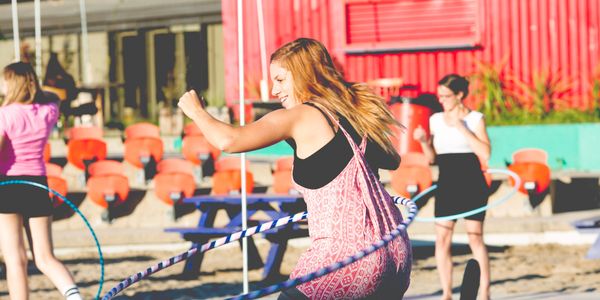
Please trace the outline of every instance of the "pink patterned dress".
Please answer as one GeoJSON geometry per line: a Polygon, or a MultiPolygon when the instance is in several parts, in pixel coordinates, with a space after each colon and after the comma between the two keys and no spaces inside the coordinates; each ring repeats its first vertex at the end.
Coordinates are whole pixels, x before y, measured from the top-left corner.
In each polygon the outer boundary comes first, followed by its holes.
{"type": "MultiPolygon", "coordinates": [[[[338,123],[354,152],[354,156],[338,176],[322,188],[314,189],[305,188],[294,182],[297,189],[303,194],[309,214],[308,222],[311,246],[300,258],[290,277],[297,278],[350,256],[372,244],[391,231],[402,221],[402,215],[387,192],[368,166],[364,157],[367,139],[363,139],[359,148],[344,128],[338,123]]],[[[412,253],[408,234],[404,233],[385,247],[342,269],[298,286],[298,290],[311,299],[356,299],[370,297],[381,299],[401,299],[409,285],[412,259],[412,253]]]]}

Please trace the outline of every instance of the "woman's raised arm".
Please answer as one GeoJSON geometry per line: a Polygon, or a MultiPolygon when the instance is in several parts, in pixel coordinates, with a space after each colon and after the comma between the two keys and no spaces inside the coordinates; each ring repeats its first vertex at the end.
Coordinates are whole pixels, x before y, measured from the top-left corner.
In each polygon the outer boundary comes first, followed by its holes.
{"type": "Polygon", "coordinates": [[[297,109],[280,109],[269,113],[257,121],[245,126],[236,126],[222,122],[208,114],[203,107],[199,98],[193,90],[184,94],[179,100],[178,105],[187,116],[192,119],[201,130],[207,139],[209,143],[223,151],[231,153],[249,151],[265,147],[291,137],[299,112],[297,109]]]}

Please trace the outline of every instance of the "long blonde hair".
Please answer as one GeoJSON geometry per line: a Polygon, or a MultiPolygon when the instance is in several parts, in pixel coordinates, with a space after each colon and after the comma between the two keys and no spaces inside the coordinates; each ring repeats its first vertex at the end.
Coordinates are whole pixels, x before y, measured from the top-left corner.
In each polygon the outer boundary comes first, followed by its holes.
{"type": "Polygon", "coordinates": [[[8,105],[13,103],[28,104],[44,102],[45,98],[41,90],[37,77],[33,68],[30,64],[22,62],[16,62],[6,66],[3,71],[4,79],[6,82],[7,88],[5,97],[2,106],[8,105]]]}
{"type": "Polygon", "coordinates": [[[363,83],[353,83],[347,82],[335,67],[327,50],[319,41],[308,38],[300,38],[282,46],[271,55],[271,62],[277,62],[284,68],[291,72],[294,82],[294,91],[295,97],[304,103],[308,101],[314,102],[331,112],[335,112],[346,118],[357,132],[362,136],[366,136],[390,153],[396,153],[390,138],[394,135],[390,126],[401,126],[394,118],[381,97],[375,94],[363,83]]]}

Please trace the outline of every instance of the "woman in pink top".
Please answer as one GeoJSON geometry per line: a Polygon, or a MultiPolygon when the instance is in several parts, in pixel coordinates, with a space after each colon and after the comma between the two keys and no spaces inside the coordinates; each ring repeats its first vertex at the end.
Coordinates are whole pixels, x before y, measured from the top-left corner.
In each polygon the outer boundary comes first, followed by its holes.
{"type": "MultiPolygon", "coordinates": [[[[3,84],[4,100],[0,108],[0,181],[11,180],[25,180],[47,185],[46,171],[43,159],[43,151],[48,139],[49,134],[57,120],[58,114],[57,103],[49,102],[40,89],[37,78],[31,65],[21,62],[17,62],[4,67],[4,80],[3,84]]],[[[71,275],[64,265],[54,257],[51,237],[52,207],[48,192],[37,187],[25,185],[0,185],[0,244],[6,265],[9,294],[12,299],[28,299],[27,266],[27,258],[22,228],[26,228],[36,267],[49,278],[67,299],[82,299],[71,275]]]]}
{"type": "MultiPolygon", "coordinates": [[[[282,46],[271,57],[270,73],[273,83],[272,95],[278,97],[284,109],[275,110],[255,122],[243,127],[235,127],[216,120],[205,111],[193,90],[181,96],[178,106],[200,127],[210,143],[227,152],[248,151],[271,145],[282,140],[287,140],[295,150],[293,179],[298,190],[303,194],[309,213],[309,232],[312,245],[301,257],[290,277],[296,278],[343,259],[370,245],[395,228],[403,220],[400,212],[376,178],[378,168],[398,168],[399,158],[390,142],[391,126],[398,125],[382,99],[371,92],[365,85],[346,82],[335,67],[329,54],[321,43],[313,39],[301,38],[282,46]]],[[[386,247],[345,268],[283,292],[278,299],[401,299],[409,284],[411,265],[411,249],[408,237],[406,233],[386,247]]]]}

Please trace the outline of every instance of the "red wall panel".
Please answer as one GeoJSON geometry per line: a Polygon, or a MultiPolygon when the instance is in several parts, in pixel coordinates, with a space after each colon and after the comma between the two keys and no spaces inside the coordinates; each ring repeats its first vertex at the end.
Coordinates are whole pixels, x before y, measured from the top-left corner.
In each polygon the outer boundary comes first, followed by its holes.
{"type": "MultiPolygon", "coordinates": [[[[302,36],[312,37],[321,40],[343,66],[347,79],[353,81],[362,81],[382,77],[403,77],[406,82],[418,85],[424,92],[435,92],[437,80],[448,73],[453,72],[469,75],[475,71],[474,61],[478,59],[498,65],[505,60],[507,70],[523,81],[531,83],[534,75],[544,71],[556,74],[571,82],[572,90],[568,99],[573,107],[590,107],[589,97],[592,77],[598,65],[600,53],[598,48],[600,15],[600,5],[597,0],[450,0],[443,3],[457,4],[475,2],[477,6],[477,27],[479,31],[479,46],[456,49],[443,49],[444,40],[440,39],[440,49],[405,49],[403,42],[399,40],[396,51],[378,51],[376,44],[364,47],[365,53],[357,53],[350,35],[349,44],[346,37],[361,24],[347,24],[346,16],[349,6],[372,3],[386,3],[395,7],[401,4],[414,5],[439,1],[416,0],[390,1],[364,0],[331,1],[323,0],[291,0],[287,1],[263,0],[266,32],[267,50],[269,54],[282,44],[302,36]]],[[[222,9],[225,35],[227,98],[230,103],[237,97],[237,43],[236,0],[224,0],[222,9]]],[[[255,0],[245,0],[244,5],[244,40],[246,77],[251,81],[261,77],[255,0]]],[[[386,47],[395,44],[387,41],[386,47]]]]}

